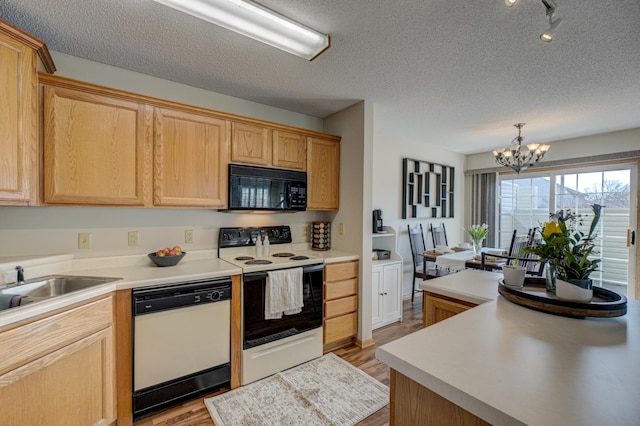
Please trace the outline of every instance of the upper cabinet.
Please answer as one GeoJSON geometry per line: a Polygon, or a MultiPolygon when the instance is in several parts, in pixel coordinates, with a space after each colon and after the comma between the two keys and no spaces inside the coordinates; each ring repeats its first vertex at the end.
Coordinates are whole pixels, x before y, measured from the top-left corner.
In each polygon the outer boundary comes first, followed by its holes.
{"type": "Polygon", "coordinates": [[[270,129],[260,126],[236,122],[232,122],[231,153],[231,161],[235,162],[252,164],[262,166],[269,166],[271,162],[271,133],[270,129]]]}
{"type": "Polygon", "coordinates": [[[238,122],[232,122],[231,151],[231,162],[249,164],[261,166],[306,171],[306,136],[302,134],[258,125],[238,122]]]}
{"type": "Polygon", "coordinates": [[[185,207],[223,209],[228,207],[228,162],[303,171],[307,170],[309,210],[337,210],[339,206],[339,137],[285,126],[236,116],[208,109],[182,104],[59,77],[40,74],[42,93],[42,204],[147,207],[185,207]]]}
{"type": "Polygon", "coordinates": [[[303,171],[305,171],[307,166],[307,143],[305,135],[279,130],[273,130],[273,137],[272,162],[274,167],[278,167],[303,171]]]}
{"type": "Polygon", "coordinates": [[[339,207],[339,175],[340,153],[340,141],[321,139],[314,137],[309,137],[307,147],[307,162],[308,184],[307,210],[337,210],[339,207]]]}
{"type": "Polygon", "coordinates": [[[37,119],[37,69],[54,73],[55,67],[45,44],[36,38],[0,19],[0,205],[37,205],[38,160],[37,119]]]}
{"type": "Polygon", "coordinates": [[[161,206],[190,206],[220,208],[226,205],[227,171],[227,121],[217,118],[189,112],[156,107],[154,123],[154,204],[161,206]]]}
{"type": "Polygon", "coordinates": [[[113,94],[85,90],[81,87],[72,89],[47,85],[43,88],[44,110],[43,137],[44,147],[44,203],[139,206],[148,205],[150,194],[149,186],[151,143],[151,108],[134,101],[119,98],[113,94]]]}

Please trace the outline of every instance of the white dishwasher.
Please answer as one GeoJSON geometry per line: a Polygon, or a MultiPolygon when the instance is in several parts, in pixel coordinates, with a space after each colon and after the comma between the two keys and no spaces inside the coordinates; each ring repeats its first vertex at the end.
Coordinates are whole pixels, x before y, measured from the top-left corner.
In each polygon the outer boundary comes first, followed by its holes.
{"type": "Polygon", "coordinates": [[[133,323],[133,405],[134,419],[138,419],[159,410],[230,384],[230,316],[231,278],[225,277],[135,289],[132,293],[133,323]]]}

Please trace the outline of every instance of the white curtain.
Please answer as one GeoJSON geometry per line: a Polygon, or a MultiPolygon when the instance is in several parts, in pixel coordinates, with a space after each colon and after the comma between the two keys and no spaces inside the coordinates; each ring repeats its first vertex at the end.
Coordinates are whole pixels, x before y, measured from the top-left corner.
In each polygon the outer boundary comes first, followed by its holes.
{"type": "Polygon", "coordinates": [[[486,223],[489,228],[489,233],[484,244],[488,247],[498,247],[497,205],[498,201],[498,172],[491,172],[489,173],[481,173],[471,175],[472,184],[471,193],[471,224],[478,224],[486,223]]]}

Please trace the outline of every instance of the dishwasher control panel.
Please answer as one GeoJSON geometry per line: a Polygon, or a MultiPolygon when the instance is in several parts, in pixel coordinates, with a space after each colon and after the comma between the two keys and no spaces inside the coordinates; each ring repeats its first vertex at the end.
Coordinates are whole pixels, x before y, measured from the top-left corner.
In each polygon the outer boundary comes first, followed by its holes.
{"type": "Polygon", "coordinates": [[[226,280],[222,282],[217,281],[193,282],[174,284],[168,286],[150,287],[139,289],[134,289],[133,294],[133,311],[134,316],[147,314],[165,310],[176,309],[196,305],[219,302],[231,299],[231,280],[226,280]]]}

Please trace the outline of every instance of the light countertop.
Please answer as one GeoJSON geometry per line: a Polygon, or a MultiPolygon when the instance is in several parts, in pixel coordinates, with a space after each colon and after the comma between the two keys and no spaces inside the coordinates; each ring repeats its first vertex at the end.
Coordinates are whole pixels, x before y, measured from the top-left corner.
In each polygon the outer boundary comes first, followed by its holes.
{"type": "MultiPolygon", "coordinates": [[[[378,348],[375,356],[397,371],[492,424],[499,425],[637,425],[640,416],[640,301],[629,299],[627,315],[615,318],[572,319],[539,312],[521,307],[499,296],[495,299],[378,348]]],[[[443,291],[444,285],[461,277],[456,287],[463,292],[454,294],[450,287],[445,295],[460,298],[460,294],[471,294],[469,301],[478,301],[478,293],[490,292],[486,285],[497,286],[497,281],[489,278],[469,280],[484,275],[480,270],[473,274],[459,273],[420,284],[423,289],[443,291]]]]}
{"type": "Polygon", "coordinates": [[[494,300],[498,297],[498,280],[503,277],[502,273],[496,272],[485,271],[474,269],[466,269],[466,270],[441,277],[421,282],[418,287],[423,290],[450,297],[476,304],[480,304],[486,302],[494,300]]]}
{"type": "MultiPolygon", "coordinates": [[[[0,311],[0,327],[4,326],[118,290],[174,283],[242,274],[242,270],[236,266],[217,258],[217,250],[189,251],[178,265],[171,267],[157,267],[144,255],[117,256],[98,258],[76,259],[72,255],[30,256],[0,258],[0,284],[15,281],[15,266],[20,264],[24,268],[26,280],[47,275],[57,274],[83,275],[118,278],[114,282],[100,285],[47,300],[15,308],[0,311]]],[[[322,258],[325,263],[331,263],[358,259],[358,255],[332,250],[320,252],[308,250],[309,255],[322,258]]]]}

